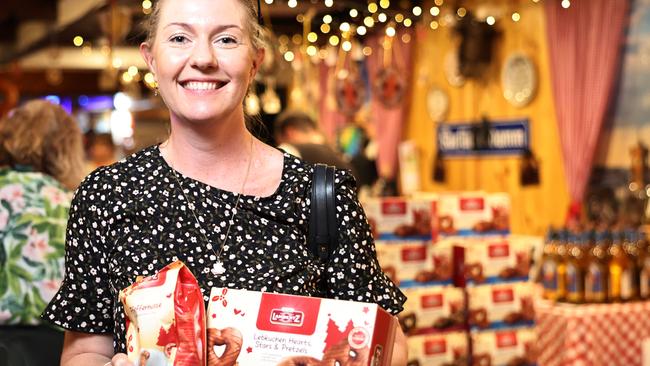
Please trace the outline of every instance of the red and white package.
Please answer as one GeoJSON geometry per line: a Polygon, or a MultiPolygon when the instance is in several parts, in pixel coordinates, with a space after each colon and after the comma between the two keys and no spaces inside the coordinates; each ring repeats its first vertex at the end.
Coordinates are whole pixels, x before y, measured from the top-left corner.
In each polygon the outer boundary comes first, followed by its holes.
{"type": "Polygon", "coordinates": [[[439,196],[437,208],[438,216],[438,231],[440,235],[467,235],[489,233],[505,233],[509,231],[510,227],[510,200],[508,195],[504,193],[466,192],[460,193],[446,193],[439,196]]]}
{"type": "Polygon", "coordinates": [[[483,329],[498,326],[511,326],[525,324],[529,324],[534,321],[533,290],[533,284],[528,282],[511,283],[494,285],[484,285],[473,287],[468,287],[469,301],[469,322],[471,326],[477,327],[483,329]]]}
{"type": "Polygon", "coordinates": [[[409,365],[468,365],[468,340],[466,334],[462,332],[451,332],[450,333],[414,336],[409,336],[407,340],[409,365]]]}
{"type": "Polygon", "coordinates": [[[407,288],[402,290],[408,300],[404,305],[404,309],[398,316],[403,330],[409,334],[417,334],[421,332],[459,327],[464,324],[464,299],[462,289],[450,286],[429,286],[425,287],[407,288]]]}
{"type": "Polygon", "coordinates": [[[319,365],[362,365],[373,366],[390,365],[396,326],[396,322],[393,317],[375,304],[292,295],[220,288],[212,288],[208,310],[207,338],[208,346],[208,366],[217,365],[221,366],[248,365],[262,366],[319,365]]]}
{"type": "Polygon", "coordinates": [[[390,197],[364,199],[363,206],[370,225],[373,230],[373,235],[375,239],[384,240],[429,240],[433,239],[437,236],[436,231],[436,198],[432,197],[420,198],[390,197]]]}
{"type": "Polygon", "coordinates": [[[472,334],[473,356],[473,360],[475,365],[534,365],[537,357],[537,352],[535,347],[536,337],[534,330],[531,328],[518,328],[505,330],[476,332],[472,334]]]}
{"type": "Polygon", "coordinates": [[[120,291],[119,297],[124,307],[127,319],[127,356],[136,366],[153,365],[178,366],[196,366],[205,365],[206,360],[205,313],[203,298],[198,283],[188,268],[181,261],[175,261],[151,276],[138,279],[134,284],[120,291]]]}

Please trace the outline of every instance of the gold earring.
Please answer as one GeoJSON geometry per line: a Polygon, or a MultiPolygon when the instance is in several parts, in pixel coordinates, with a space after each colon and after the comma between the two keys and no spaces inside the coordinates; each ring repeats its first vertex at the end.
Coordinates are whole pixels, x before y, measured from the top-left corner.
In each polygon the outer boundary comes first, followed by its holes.
{"type": "Polygon", "coordinates": [[[154,96],[156,96],[156,98],[159,94],[159,90],[157,84],[154,89],[154,96]]]}

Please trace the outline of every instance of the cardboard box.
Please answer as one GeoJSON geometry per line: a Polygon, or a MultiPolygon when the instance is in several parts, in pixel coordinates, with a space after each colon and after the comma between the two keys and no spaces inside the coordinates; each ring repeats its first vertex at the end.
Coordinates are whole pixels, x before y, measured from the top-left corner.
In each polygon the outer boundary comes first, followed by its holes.
{"type": "Polygon", "coordinates": [[[408,353],[409,365],[459,365],[467,365],[468,361],[468,338],[466,334],[462,332],[450,332],[450,333],[430,335],[412,336],[408,337],[407,341],[408,345],[408,353]]]}
{"type": "Polygon", "coordinates": [[[428,285],[442,285],[451,283],[452,277],[452,250],[451,246],[433,244],[429,241],[377,241],[375,245],[378,261],[383,270],[391,279],[394,283],[403,288],[408,287],[428,285]]]}
{"type": "Polygon", "coordinates": [[[531,328],[518,328],[505,330],[476,332],[472,334],[473,354],[473,359],[476,365],[506,366],[509,365],[534,365],[537,357],[537,352],[535,348],[536,338],[535,331],[531,328]]]}
{"type": "Polygon", "coordinates": [[[469,304],[469,322],[471,326],[483,329],[490,328],[499,328],[517,325],[532,325],[534,321],[534,310],[533,299],[534,295],[533,284],[525,282],[494,285],[484,285],[468,288],[469,304]]]}
{"type": "Polygon", "coordinates": [[[461,193],[447,193],[439,195],[437,207],[437,215],[438,221],[437,225],[438,234],[442,236],[453,235],[508,234],[510,229],[510,197],[505,193],[465,192],[461,193]]]}
{"type": "Polygon", "coordinates": [[[404,305],[404,309],[398,316],[403,330],[409,334],[417,334],[422,332],[452,328],[458,328],[463,327],[465,310],[464,298],[462,289],[450,286],[436,286],[432,287],[408,288],[402,290],[404,294],[409,299],[404,305]]]}
{"type": "Polygon", "coordinates": [[[212,288],[207,316],[208,322],[208,365],[211,358],[211,347],[226,345],[226,351],[214,349],[223,365],[253,365],[257,366],[307,364],[347,364],[380,366],[390,365],[397,321],[392,316],[375,304],[300,296],[221,288],[212,288]]]}
{"type": "Polygon", "coordinates": [[[431,240],[437,237],[436,230],[437,217],[436,210],[436,199],[431,197],[427,198],[383,197],[364,200],[363,207],[369,222],[373,230],[373,235],[375,239],[384,240],[431,240]]]}

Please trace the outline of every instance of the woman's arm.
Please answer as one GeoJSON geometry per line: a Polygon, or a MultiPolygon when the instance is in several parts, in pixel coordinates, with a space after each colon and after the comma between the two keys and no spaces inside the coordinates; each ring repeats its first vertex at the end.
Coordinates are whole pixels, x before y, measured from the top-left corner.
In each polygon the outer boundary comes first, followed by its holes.
{"type": "Polygon", "coordinates": [[[402,330],[396,317],[393,318],[396,323],[396,332],[394,346],[392,355],[391,366],[403,366],[407,365],[408,359],[407,339],[402,330]]]}
{"type": "Polygon", "coordinates": [[[111,335],[97,334],[93,334],[71,331],[66,331],[61,359],[61,366],[103,366],[107,364],[117,366],[129,366],[133,364],[127,361],[126,355],[122,354],[113,355],[113,341],[111,335]],[[111,357],[113,362],[111,364],[111,357]]]}

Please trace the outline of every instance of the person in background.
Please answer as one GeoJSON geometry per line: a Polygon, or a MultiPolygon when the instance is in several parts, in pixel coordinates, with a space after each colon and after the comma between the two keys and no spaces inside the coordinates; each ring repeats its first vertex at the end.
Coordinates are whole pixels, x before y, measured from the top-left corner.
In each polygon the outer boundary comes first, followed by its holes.
{"type": "MultiPolygon", "coordinates": [[[[77,190],[71,207],[66,245],[66,278],[43,314],[43,318],[66,329],[61,365],[69,366],[133,365],[127,358],[125,313],[118,296],[120,290],[130,286],[138,276],[151,276],[170,263],[180,259],[196,277],[207,304],[211,287],[223,287],[373,302],[395,315],[402,310],[406,298],[379,268],[370,228],[357,198],[354,179],[347,170],[336,170],[338,245],[325,262],[306,247],[308,228],[312,166],[256,139],[246,127],[243,102],[264,57],[264,43],[254,0],[161,0],[156,2],[148,20],[148,35],[140,50],[159,86],[159,93],[170,112],[170,134],[164,143],[146,148],[112,165],[94,170],[77,190]]],[[[406,339],[401,330],[397,333],[393,365],[406,365],[406,339]]]]}
{"type": "Polygon", "coordinates": [[[113,142],[112,135],[108,133],[91,133],[87,135],[88,141],[88,155],[87,170],[89,174],[98,167],[110,165],[116,161],[116,147],[113,142]]]}
{"type": "Polygon", "coordinates": [[[75,120],[60,107],[43,100],[34,100],[14,110],[0,122],[0,365],[22,366],[27,365],[51,365],[58,364],[63,343],[63,332],[43,323],[39,316],[58,289],[64,276],[64,247],[65,231],[73,189],[78,185],[83,175],[84,156],[81,132],[75,120]]]}
{"type": "Polygon", "coordinates": [[[315,121],[307,114],[301,111],[289,110],[282,113],[276,118],[274,126],[274,133],[276,142],[279,148],[310,163],[322,163],[334,166],[340,169],[346,169],[351,170],[356,177],[354,169],[350,163],[344,159],[343,155],[331,147],[326,141],[325,137],[319,129],[315,121]]]}

